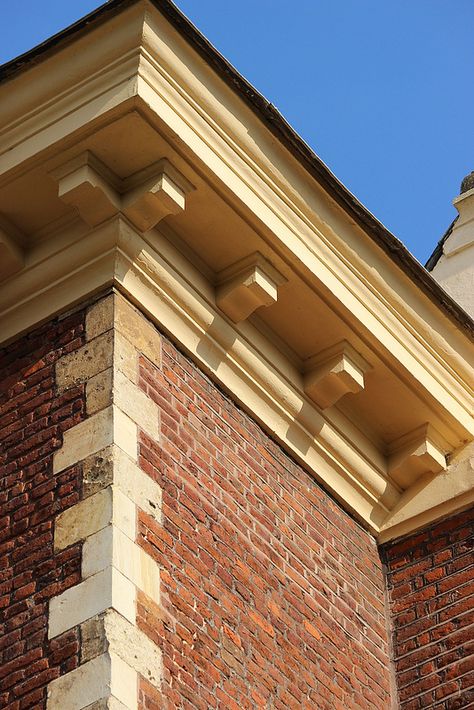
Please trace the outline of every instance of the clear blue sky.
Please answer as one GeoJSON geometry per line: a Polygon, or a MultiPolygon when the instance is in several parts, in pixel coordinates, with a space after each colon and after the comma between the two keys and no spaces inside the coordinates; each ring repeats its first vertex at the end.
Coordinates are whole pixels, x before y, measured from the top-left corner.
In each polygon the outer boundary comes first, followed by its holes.
{"type": "MultiPolygon", "coordinates": [[[[179,7],[248,80],[273,102],[297,131],[355,195],[424,262],[456,213],[450,202],[458,192],[461,179],[474,168],[474,0],[302,0],[290,3],[283,0],[176,0],[179,7]]],[[[15,3],[0,0],[0,64],[24,52],[101,4],[100,0],[25,0],[15,3]]]]}

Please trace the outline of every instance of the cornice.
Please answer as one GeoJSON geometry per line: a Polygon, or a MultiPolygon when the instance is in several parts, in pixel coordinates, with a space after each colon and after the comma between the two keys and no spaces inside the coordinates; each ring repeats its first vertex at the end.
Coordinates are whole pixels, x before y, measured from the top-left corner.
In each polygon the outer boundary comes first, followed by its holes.
{"type": "MultiPolygon", "coordinates": [[[[20,75],[16,111],[0,134],[0,191],[49,180],[49,223],[42,224],[38,234],[20,234],[15,225],[3,220],[0,245],[5,271],[0,290],[0,339],[1,343],[112,285],[123,293],[163,329],[374,533],[413,528],[430,514],[418,487],[429,478],[431,487],[443,482],[447,456],[474,437],[472,377],[472,344],[437,305],[431,301],[316,180],[310,176],[241,99],[209,67],[148,2],[139,2],[114,20],[114,28],[107,40],[108,57],[102,68],[96,39],[106,35],[106,27],[96,27],[97,36],[82,35],[83,63],[74,65],[74,86],[67,86],[67,69],[59,54],[35,68],[37,104],[33,109],[20,75]],[[311,304],[324,304],[317,327],[340,333],[331,343],[298,356],[296,344],[286,337],[291,311],[279,310],[280,295],[297,305],[292,289],[308,292],[311,304]],[[387,416],[387,409],[398,404],[383,402],[382,378],[391,392],[403,391],[399,401],[413,403],[418,420],[402,412],[394,427],[399,433],[380,440],[342,405],[347,394],[356,408],[358,396],[372,397],[377,417],[387,416]],[[130,126],[155,140],[164,152],[136,169],[127,163],[131,159],[120,136],[130,126]],[[219,211],[223,207],[232,218],[235,231],[203,235],[197,247],[185,239],[203,210],[219,211]],[[221,239],[228,240],[228,252],[240,255],[215,268],[211,253],[221,239]],[[98,135],[112,142],[100,161],[90,147],[98,135]],[[276,315],[272,327],[264,321],[266,308],[276,315]],[[113,168],[123,153],[120,174],[113,168]],[[174,216],[181,228],[173,233],[174,216]],[[373,378],[384,369],[376,387],[373,378]]],[[[443,485],[430,510],[446,510],[471,494],[469,484],[443,485]]]]}
{"type": "Polygon", "coordinates": [[[110,0],[85,17],[28,52],[0,67],[0,87],[27,70],[35,67],[94,30],[116,20],[121,14],[152,6],[158,10],[185,40],[232,90],[236,92],[255,114],[312,176],[360,226],[409,276],[430,298],[434,298],[439,306],[472,337],[474,330],[472,318],[457,304],[421,266],[401,242],[392,235],[347,189],[331,172],[323,162],[297,134],[273,105],[266,100],[210,43],[170,0],[114,0],[110,0]]]}
{"type": "MultiPolygon", "coordinates": [[[[183,88],[176,85],[176,76],[168,79],[165,72],[149,62],[143,54],[138,76],[146,79],[145,86],[139,84],[139,94],[147,106],[177,133],[180,139],[193,146],[193,150],[205,164],[211,164],[214,173],[226,187],[232,186],[234,194],[247,208],[251,208],[256,219],[271,229],[273,249],[277,238],[280,252],[313,288],[316,280],[323,283],[331,297],[331,306],[337,308],[343,318],[351,314],[381,341],[387,352],[397,356],[398,361],[406,363],[402,376],[409,380],[415,378],[421,381],[427,393],[439,384],[444,386],[447,406],[457,408],[459,416],[463,417],[462,410],[469,408],[470,396],[465,397],[465,389],[472,373],[444,342],[441,347],[432,344],[437,335],[415,308],[407,308],[395,290],[387,287],[382,278],[370,281],[357,267],[357,259],[352,251],[349,261],[349,251],[340,237],[335,239],[333,230],[326,224],[320,229],[314,210],[311,222],[306,214],[303,220],[300,208],[292,209],[292,203],[288,195],[282,201],[278,187],[267,177],[262,179],[262,163],[259,170],[241,157],[243,148],[235,149],[236,142],[228,137],[222,126],[216,127],[215,123],[183,88]],[[427,357],[431,360],[428,369],[423,366],[427,357]],[[454,358],[453,364],[446,360],[448,353],[454,358]]],[[[438,318],[438,330],[448,332],[452,330],[445,322],[442,326],[438,318]]],[[[402,276],[401,285],[410,294],[411,283],[408,287],[402,276]]],[[[248,145],[248,151],[252,155],[252,145],[248,145]]],[[[469,413],[464,420],[468,426],[469,413]]]]}
{"type": "Polygon", "coordinates": [[[343,417],[321,411],[304,392],[304,376],[251,323],[245,322],[237,326],[216,308],[214,286],[160,232],[149,233],[146,239],[123,217],[117,216],[85,234],[78,230],[74,239],[65,240],[26,271],[22,278],[29,283],[28,299],[18,300],[22,282],[13,280],[2,288],[1,321],[5,335],[13,334],[20,323],[27,327],[40,322],[109,285],[114,285],[175,340],[248,411],[373,532],[377,533],[403,499],[402,489],[389,479],[387,460],[358,432],[344,424],[343,417]],[[350,440],[344,434],[344,429],[351,432],[350,440]]]}

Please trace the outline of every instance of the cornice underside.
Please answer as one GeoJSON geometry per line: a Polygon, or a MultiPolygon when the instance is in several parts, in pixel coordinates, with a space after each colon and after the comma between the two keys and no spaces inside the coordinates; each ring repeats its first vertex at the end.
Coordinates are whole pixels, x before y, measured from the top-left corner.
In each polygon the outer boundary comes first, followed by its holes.
{"type": "Polygon", "coordinates": [[[339,271],[335,247],[328,263],[327,234],[318,253],[318,229],[310,237],[321,267],[315,272],[302,257],[301,238],[285,243],[277,223],[283,211],[278,197],[271,206],[268,185],[259,196],[255,180],[249,204],[241,199],[250,182],[247,175],[241,177],[246,186],[238,191],[238,161],[233,167],[233,184],[223,184],[223,174],[216,175],[217,145],[213,165],[205,165],[196,143],[186,144],[160,116],[149,122],[137,109],[136,97],[123,116],[124,105],[110,109],[109,120],[95,121],[54,142],[22,166],[16,165],[0,188],[0,253],[2,257],[0,317],[3,341],[108,286],[114,284],[172,336],[269,431],[367,525],[377,533],[405,493],[424,476],[436,476],[446,468],[446,456],[469,438],[471,397],[462,369],[446,362],[435,343],[430,344],[437,360],[407,333],[405,343],[402,316],[396,333],[390,331],[385,298],[377,302],[377,288],[367,289],[362,279],[352,289],[352,297],[360,302],[360,311],[349,308],[344,295],[347,255],[341,255],[339,271]],[[369,302],[374,326],[362,317],[369,302]],[[387,345],[391,338],[398,346],[391,352],[387,345]],[[267,224],[263,215],[273,215],[267,224]]]}

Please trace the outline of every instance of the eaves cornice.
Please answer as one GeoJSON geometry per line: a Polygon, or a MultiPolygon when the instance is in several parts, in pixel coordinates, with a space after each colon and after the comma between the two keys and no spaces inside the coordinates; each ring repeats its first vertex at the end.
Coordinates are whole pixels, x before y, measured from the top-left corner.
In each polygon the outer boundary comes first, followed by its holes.
{"type": "Polygon", "coordinates": [[[391,527],[414,528],[421,519],[450,511],[473,494],[474,487],[443,478],[447,457],[474,438],[471,342],[448,314],[397,264],[320,178],[310,175],[248,104],[202,58],[166,18],[176,11],[168,2],[109,2],[106,16],[99,10],[77,29],[40,52],[43,60],[24,72],[8,74],[13,101],[0,110],[7,119],[0,134],[0,254],[0,343],[4,343],[23,331],[111,286],[120,290],[182,346],[211,375],[372,531],[389,537],[391,527]],[[423,504],[423,484],[436,489],[436,505],[423,504]],[[306,324],[298,329],[295,314],[306,324]]]}
{"type": "MultiPolygon", "coordinates": [[[[428,296],[433,299],[472,339],[474,335],[474,324],[473,320],[414,257],[401,241],[376,219],[338,179],[291,126],[273,104],[252,86],[198,30],[171,0],[147,0],[158,9],[229,86],[236,91],[267,127],[318,182],[339,205],[350,214],[360,226],[428,296]]],[[[145,0],[110,0],[83,18],[39,45],[0,67],[0,84],[13,78],[19,73],[45,60],[69,42],[73,41],[129,7],[145,0]]]]}

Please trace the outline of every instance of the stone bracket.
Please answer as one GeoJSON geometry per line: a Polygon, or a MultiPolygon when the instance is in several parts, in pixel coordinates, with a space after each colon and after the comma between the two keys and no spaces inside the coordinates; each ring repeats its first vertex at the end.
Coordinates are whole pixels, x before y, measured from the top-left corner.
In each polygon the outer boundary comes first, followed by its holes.
{"type": "Polygon", "coordinates": [[[122,181],[89,151],[85,152],[51,171],[50,175],[58,182],[58,196],[63,202],[76,208],[82,218],[89,226],[94,227],[121,212],[139,231],[144,232],[152,228],[165,217],[171,214],[177,214],[185,209],[186,194],[195,188],[165,158],[122,181]]]}
{"type": "Polygon", "coordinates": [[[272,305],[277,301],[278,293],[278,287],[287,280],[259,253],[255,253],[232,265],[219,273],[217,280],[216,295],[216,302],[219,308],[235,323],[245,320],[259,307],[272,305]]]}
{"type": "Polygon", "coordinates": [[[444,452],[448,449],[440,434],[429,424],[426,424],[392,442],[389,448],[388,465],[388,471],[393,480],[404,489],[410,486],[423,475],[429,472],[438,473],[446,469],[446,458],[444,452]]]}
{"type": "Polygon", "coordinates": [[[304,389],[306,393],[322,410],[332,406],[347,393],[357,393],[365,387],[365,373],[371,368],[362,356],[345,340],[324,350],[308,359],[305,364],[304,389]]]}

